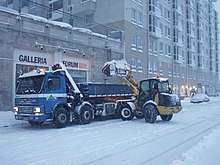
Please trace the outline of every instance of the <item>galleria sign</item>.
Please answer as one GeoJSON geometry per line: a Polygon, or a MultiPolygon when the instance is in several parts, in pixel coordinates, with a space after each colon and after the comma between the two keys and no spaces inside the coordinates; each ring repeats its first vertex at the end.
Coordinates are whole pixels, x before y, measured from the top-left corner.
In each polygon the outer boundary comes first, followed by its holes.
{"type": "Polygon", "coordinates": [[[43,64],[47,64],[47,59],[42,57],[37,57],[25,55],[19,55],[19,61],[24,62],[34,63],[43,64]]]}

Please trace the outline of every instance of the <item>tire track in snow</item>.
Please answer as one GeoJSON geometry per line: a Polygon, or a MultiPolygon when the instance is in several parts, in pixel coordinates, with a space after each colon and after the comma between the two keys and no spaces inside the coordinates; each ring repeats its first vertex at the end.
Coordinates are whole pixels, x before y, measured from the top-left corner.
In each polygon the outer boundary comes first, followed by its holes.
{"type": "MultiPolygon", "coordinates": [[[[111,147],[107,146],[102,148],[101,150],[97,151],[92,151],[89,153],[84,154],[83,158],[78,160],[77,162],[73,162],[69,164],[81,163],[83,162],[86,164],[95,164],[105,159],[119,154],[123,152],[127,152],[128,150],[137,148],[145,144],[153,143],[154,142],[160,139],[162,139],[176,133],[180,131],[186,130],[187,128],[191,128],[192,126],[200,124],[205,122],[206,120],[207,119],[202,119],[204,120],[197,121],[185,127],[182,127],[172,131],[167,134],[158,136],[153,138],[149,140],[149,134],[143,134],[143,135],[131,140],[127,140],[125,143],[124,141],[120,143],[114,145],[113,143],[111,147]],[[108,153],[100,158],[99,157],[99,156],[106,152],[108,153]],[[111,152],[113,151],[116,150],[116,152],[112,153],[109,154],[107,151],[111,152]],[[90,160],[93,159],[92,161],[87,161],[90,160]],[[94,159],[95,157],[95,161],[94,159]]],[[[158,131],[154,131],[154,134],[162,131],[160,128],[158,131]]]]}

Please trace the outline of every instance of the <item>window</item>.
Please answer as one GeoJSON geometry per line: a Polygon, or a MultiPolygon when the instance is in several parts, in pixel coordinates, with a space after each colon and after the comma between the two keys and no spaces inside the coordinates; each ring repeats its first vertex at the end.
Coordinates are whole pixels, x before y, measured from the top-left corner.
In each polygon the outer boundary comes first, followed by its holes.
{"type": "Polygon", "coordinates": [[[140,60],[138,60],[137,65],[138,72],[143,72],[142,63],[142,61],[140,60]]]}
{"type": "Polygon", "coordinates": [[[165,48],[165,55],[170,56],[171,54],[171,46],[170,45],[166,45],[165,48]]]}
{"type": "Polygon", "coordinates": [[[136,23],[137,21],[137,13],[136,9],[132,8],[131,11],[131,21],[132,23],[136,23]]]}
{"type": "Polygon", "coordinates": [[[94,14],[87,14],[89,15],[85,15],[85,27],[87,28],[91,28],[93,25],[94,18],[94,14]]]}
{"type": "Polygon", "coordinates": [[[138,4],[143,5],[143,0],[137,0],[138,4]]]}
{"type": "Polygon", "coordinates": [[[159,71],[160,75],[163,75],[163,71],[162,62],[160,60],[159,65],[159,71]]]}
{"type": "Polygon", "coordinates": [[[153,54],[153,41],[151,39],[149,42],[149,53],[152,54],[153,54]]]}
{"type": "Polygon", "coordinates": [[[156,64],[155,62],[153,66],[154,74],[157,74],[157,69],[156,64]]]}
{"type": "Polygon", "coordinates": [[[152,69],[150,61],[149,60],[148,65],[149,74],[152,74],[152,69]]]}
{"type": "Polygon", "coordinates": [[[143,13],[138,11],[138,24],[139,26],[143,26],[143,13]]]}
{"type": "Polygon", "coordinates": [[[171,12],[167,9],[165,9],[165,19],[169,21],[171,20],[171,12]]]}
{"type": "Polygon", "coordinates": [[[163,52],[163,42],[160,42],[160,53],[162,56],[163,52]]]}
{"type": "Polygon", "coordinates": [[[169,27],[165,26],[165,37],[169,38],[170,40],[171,36],[171,29],[169,27]]]}
{"type": "Polygon", "coordinates": [[[131,58],[131,70],[135,72],[137,71],[136,66],[136,59],[135,58],[131,58]]]}
{"type": "Polygon", "coordinates": [[[164,24],[160,23],[160,28],[162,36],[163,34],[163,25],[164,24]]]}
{"type": "Polygon", "coordinates": [[[136,46],[137,48],[137,46],[136,42],[137,44],[137,36],[135,34],[131,34],[131,49],[133,50],[137,50],[136,46]]]}
{"type": "Polygon", "coordinates": [[[142,52],[142,47],[143,49],[142,44],[142,37],[141,36],[137,36],[137,47],[138,51],[142,52]]]}

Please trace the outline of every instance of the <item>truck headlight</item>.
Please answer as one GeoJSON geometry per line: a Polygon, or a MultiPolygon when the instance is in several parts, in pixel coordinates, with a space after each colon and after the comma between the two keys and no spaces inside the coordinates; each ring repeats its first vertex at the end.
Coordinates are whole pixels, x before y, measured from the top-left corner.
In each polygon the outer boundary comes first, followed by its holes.
{"type": "Polygon", "coordinates": [[[40,107],[35,107],[34,113],[35,112],[36,113],[40,113],[40,107]]]}
{"type": "Polygon", "coordinates": [[[14,107],[14,112],[18,112],[19,108],[18,110],[18,107],[14,107]]]}

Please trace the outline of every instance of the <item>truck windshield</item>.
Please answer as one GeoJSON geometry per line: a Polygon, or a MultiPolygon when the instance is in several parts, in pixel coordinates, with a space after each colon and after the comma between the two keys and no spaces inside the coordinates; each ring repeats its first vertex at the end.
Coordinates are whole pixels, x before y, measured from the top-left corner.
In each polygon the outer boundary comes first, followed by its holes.
{"type": "Polygon", "coordinates": [[[43,75],[39,76],[35,76],[22,78],[19,78],[19,82],[16,92],[16,94],[35,94],[40,93],[42,87],[43,81],[45,76],[43,75]]]}
{"type": "Polygon", "coordinates": [[[169,93],[169,85],[168,81],[162,81],[160,84],[160,92],[169,93]]]}

